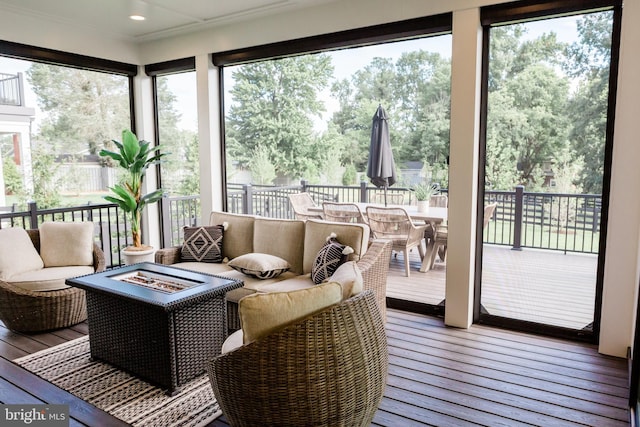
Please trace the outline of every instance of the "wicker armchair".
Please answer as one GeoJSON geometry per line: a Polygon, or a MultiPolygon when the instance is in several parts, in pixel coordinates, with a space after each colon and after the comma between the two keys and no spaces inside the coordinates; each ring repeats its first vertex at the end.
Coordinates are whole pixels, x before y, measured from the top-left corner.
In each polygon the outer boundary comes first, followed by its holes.
{"type": "Polygon", "coordinates": [[[366,426],[370,425],[383,395],[388,367],[388,352],[384,324],[372,292],[367,291],[265,337],[217,357],[210,362],[207,369],[215,395],[224,415],[233,426],[366,426]]]}
{"type": "MultiPolygon", "coordinates": [[[[11,330],[22,332],[36,332],[67,327],[84,321],[87,317],[85,291],[78,288],[71,287],[61,290],[40,292],[25,290],[0,279],[0,320],[11,330]]],[[[93,264],[95,272],[105,270],[105,259],[103,251],[94,243],[93,252],[93,264]]],[[[37,251],[40,252],[40,239],[39,230],[26,230],[37,251]]]]}

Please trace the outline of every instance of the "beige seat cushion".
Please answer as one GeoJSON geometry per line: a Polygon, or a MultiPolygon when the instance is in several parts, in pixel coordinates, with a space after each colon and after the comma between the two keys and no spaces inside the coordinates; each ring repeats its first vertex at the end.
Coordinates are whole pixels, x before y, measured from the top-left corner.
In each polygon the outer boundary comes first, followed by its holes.
{"type": "Polygon", "coordinates": [[[93,222],[44,222],[40,227],[40,253],[45,267],[76,266],[93,266],[93,245],[94,231],[95,227],[93,222]]]}
{"type": "Polygon", "coordinates": [[[242,298],[239,302],[239,314],[244,337],[243,342],[248,343],[267,335],[280,328],[342,301],[342,288],[339,283],[330,282],[324,284],[301,290],[289,292],[265,293],[257,293],[242,298]]]}
{"type": "Polygon", "coordinates": [[[302,274],[303,268],[305,222],[299,220],[260,218],[256,218],[254,225],[253,246],[254,252],[260,253],[264,253],[279,257],[289,262],[291,271],[298,274],[302,274]]]}
{"type": "Polygon", "coordinates": [[[29,236],[25,230],[20,228],[7,228],[5,229],[0,229],[0,279],[7,280],[15,275],[30,271],[42,269],[44,265],[43,261],[33,244],[29,236]]]}
{"type": "Polygon", "coordinates": [[[351,297],[351,296],[359,294],[363,289],[363,277],[361,272],[355,261],[351,261],[342,264],[327,281],[330,282],[336,282],[341,284],[343,292],[343,301],[351,297]]]}
{"type": "Polygon", "coordinates": [[[255,217],[251,215],[227,213],[225,212],[213,211],[210,216],[210,225],[223,225],[226,221],[227,225],[224,232],[222,252],[224,257],[231,259],[244,254],[254,252],[253,243],[254,223],[255,217]]]}
{"type": "Polygon", "coordinates": [[[71,287],[65,284],[66,279],[93,273],[95,269],[91,266],[67,266],[65,267],[52,267],[26,272],[12,276],[11,283],[17,287],[31,291],[49,291],[65,289],[71,287]]]}

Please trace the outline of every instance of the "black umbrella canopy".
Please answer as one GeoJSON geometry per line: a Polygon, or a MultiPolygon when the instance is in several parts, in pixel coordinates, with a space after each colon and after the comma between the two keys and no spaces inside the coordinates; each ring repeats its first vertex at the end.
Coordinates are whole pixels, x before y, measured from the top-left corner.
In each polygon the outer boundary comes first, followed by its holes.
{"type": "Polygon", "coordinates": [[[368,164],[367,171],[367,175],[376,187],[385,189],[385,206],[386,204],[386,191],[387,187],[393,185],[396,181],[396,176],[395,165],[389,137],[388,118],[386,113],[380,104],[373,118],[368,164]]]}

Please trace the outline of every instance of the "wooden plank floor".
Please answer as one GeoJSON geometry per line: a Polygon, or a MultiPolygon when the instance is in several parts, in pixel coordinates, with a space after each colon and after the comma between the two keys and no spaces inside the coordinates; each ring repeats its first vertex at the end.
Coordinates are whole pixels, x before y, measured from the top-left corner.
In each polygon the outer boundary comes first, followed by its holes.
{"type": "MultiPolygon", "coordinates": [[[[389,373],[385,395],[373,421],[376,426],[555,426],[627,426],[629,417],[627,406],[627,365],[625,360],[599,355],[595,346],[539,337],[475,325],[467,330],[445,327],[441,319],[395,310],[388,310],[387,326],[390,358],[389,373]]],[[[13,333],[0,325],[0,358],[10,360],[87,334],[86,323],[70,328],[47,333],[30,335],[13,333]]],[[[24,377],[9,385],[1,379],[11,376],[5,362],[0,371],[0,403],[40,402],[61,403],[66,398],[62,392],[43,394],[31,379],[24,377]]],[[[91,412],[76,405],[72,410],[85,421],[74,420],[73,425],[109,425],[92,416],[91,412]]],[[[222,416],[212,426],[227,426],[226,420],[222,416]]]]}
{"type": "MultiPolygon", "coordinates": [[[[597,262],[597,255],[564,253],[560,252],[530,249],[514,251],[504,246],[484,245],[483,253],[482,305],[490,314],[575,329],[581,329],[593,321],[597,262]]],[[[419,272],[420,260],[417,250],[410,253],[411,272],[409,278],[405,277],[402,252],[392,258],[387,287],[387,296],[412,301],[435,305],[445,300],[446,263],[438,261],[435,268],[425,273],[419,272]]]]}

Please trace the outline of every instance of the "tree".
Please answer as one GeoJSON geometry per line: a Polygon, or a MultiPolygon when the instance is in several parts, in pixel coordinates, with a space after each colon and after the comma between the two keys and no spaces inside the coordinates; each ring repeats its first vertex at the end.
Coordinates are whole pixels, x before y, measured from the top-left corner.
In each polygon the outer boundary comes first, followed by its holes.
{"type": "Polygon", "coordinates": [[[263,146],[255,147],[254,153],[249,163],[252,175],[252,182],[255,184],[265,185],[272,184],[276,176],[274,165],[270,162],[270,158],[267,147],[263,146]]]}
{"type": "Polygon", "coordinates": [[[490,53],[490,71],[486,153],[486,179],[493,189],[509,190],[518,183],[530,188],[542,185],[542,165],[552,159],[566,146],[569,129],[569,123],[566,116],[566,105],[569,94],[569,83],[567,78],[559,73],[558,67],[565,45],[556,41],[555,34],[550,33],[532,40],[519,40],[525,33],[521,24],[492,29],[490,53]]]}
{"type": "Polygon", "coordinates": [[[350,78],[334,83],[332,93],[339,100],[340,108],[332,117],[331,122],[346,141],[342,159],[343,165],[353,163],[358,170],[365,170],[367,163],[368,148],[370,143],[372,118],[379,103],[383,105],[389,117],[390,136],[395,159],[397,163],[420,160],[433,166],[439,170],[446,168],[446,161],[449,149],[450,83],[450,61],[437,54],[420,51],[403,53],[395,63],[389,58],[375,58],[363,69],[355,72],[350,78]]]}
{"type": "Polygon", "coordinates": [[[570,137],[574,160],[585,164],[576,180],[584,192],[598,194],[602,193],[602,183],[606,134],[611,42],[612,32],[612,12],[607,12],[584,15],[578,22],[578,32],[581,39],[567,48],[567,58],[565,69],[571,77],[579,81],[576,91],[569,104],[570,111],[581,111],[574,118],[570,137]]]}
{"type": "Polygon", "coordinates": [[[40,209],[54,208],[60,206],[61,202],[60,194],[58,190],[61,177],[56,179],[59,166],[56,162],[55,148],[45,144],[39,143],[32,152],[33,170],[33,184],[34,190],[32,199],[40,209]]]}
{"type": "Polygon", "coordinates": [[[37,138],[44,143],[57,145],[59,153],[76,154],[95,154],[124,129],[130,127],[129,104],[129,90],[127,77],[40,63],[33,63],[26,72],[27,78],[37,96],[39,106],[46,115],[42,119],[37,138]]]}
{"type": "Polygon", "coordinates": [[[227,154],[242,167],[247,167],[257,147],[264,146],[277,173],[292,178],[302,178],[307,171],[315,169],[317,161],[315,155],[322,150],[313,131],[313,116],[319,117],[324,107],[318,96],[319,92],[327,86],[333,71],[330,57],[324,54],[317,54],[266,61],[238,66],[233,72],[234,85],[230,92],[233,97],[233,102],[228,111],[226,123],[227,139],[227,154]]]}

